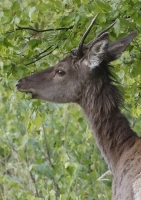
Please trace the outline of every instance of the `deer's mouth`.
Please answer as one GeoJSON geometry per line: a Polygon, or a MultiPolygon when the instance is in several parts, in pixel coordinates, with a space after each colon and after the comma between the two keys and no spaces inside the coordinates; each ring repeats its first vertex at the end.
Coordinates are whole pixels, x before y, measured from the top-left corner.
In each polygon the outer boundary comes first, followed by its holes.
{"type": "MultiPolygon", "coordinates": [[[[36,98],[36,94],[32,92],[28,91],[29,92],[24,92],[31,97],[28,97],[34,99],[36,98]]],[[[23,92],[22,90],[21,92],[23,92]]]]}
{"type": "Polygon", "coordinates": [[[32,98],[36,98],[37,95],[36,94],[34,89],[32,88],[28,88],[28,89],[24,87],[24,85],[20,83],[20,80],[16,85],[17,90],[21,92],[25,92],[25,93],[33,95],[32,96],[32,98]]]}

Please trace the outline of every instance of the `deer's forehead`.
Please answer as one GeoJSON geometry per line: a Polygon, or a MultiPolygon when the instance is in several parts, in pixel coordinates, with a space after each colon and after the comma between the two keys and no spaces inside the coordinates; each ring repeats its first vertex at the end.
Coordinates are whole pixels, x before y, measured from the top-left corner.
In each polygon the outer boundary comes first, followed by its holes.
{"type": "Polygon", "coordinates": [[[43,71],[43,72],[50,73],[54,71],[54,67],[52,66],[44,70],[43,71]]]}
{"type": "Polygon", "coordinates": [[[77,61],[70,56],[67,56],[66,58],[62,60],[58,63],[55,65],[55,70],[59,68],[62,68],[68,70],[75,68],[75,61],[77,61]]]}

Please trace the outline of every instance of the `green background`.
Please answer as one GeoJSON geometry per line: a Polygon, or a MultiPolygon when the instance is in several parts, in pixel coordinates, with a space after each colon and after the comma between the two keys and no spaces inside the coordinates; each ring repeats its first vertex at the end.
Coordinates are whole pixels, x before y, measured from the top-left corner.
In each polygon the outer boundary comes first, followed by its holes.
{"type": "Polygon", "coordinates": [[[0,0],[0,107],[0,199],[5,200],[108,200],[111,198],[111,184],[112,176],[107,173],[108,169],[96,145],[83,113],[77,105],[73,104],[58,105],[36,100],[31,100],[30,96],[16,91],[15,84],[22,77],[55,64],[68,53],[77,46],[83,34],[94,16],[99,12],[99,16],[86,41],[87,42],[94,38],[100,31],[116,20],[116,25],[109,31],[111,41],[124,36],[136,29],[138,31],[138,35],[120,59],[112,63],[114,67],[113,71],[119,83],[118,86],[123,92],[125,100],[125,106],[122,110],[130,121],[131,127],[141,135],[141,52],[141,0],[107,0],[103,1],[81,0],[49,0],[40,0],[36,1],[28,0],[0,0]]]}

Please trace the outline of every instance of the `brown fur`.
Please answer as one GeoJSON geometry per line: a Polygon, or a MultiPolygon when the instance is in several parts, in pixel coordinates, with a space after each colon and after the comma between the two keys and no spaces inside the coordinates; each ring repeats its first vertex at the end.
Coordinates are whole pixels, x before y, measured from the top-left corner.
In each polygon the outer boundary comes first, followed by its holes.
{"type": "MultiPolygon", "coordinates": [[[[91,81],[89,85],[87,85],[87,91],[80,100],[80,104],[84,110],[85,113],[94,131],[94,135],[101,150],[109,166],[114,174],[115,167],[119,158],[122,154],[133,146],[137,137],[135,133],[131,129],[127,120],[120,112],[119,107],[121,104],[122,97],[118,88],[110,82],[111,77],[107,77],[107,81],[100,73],[100,76],[95,79],[91,81]],[[126,144],[128,141],[128,147],[126,144]]],[[[101,70],[102,67],[106,68],[106,66],[99,66],[96,70],[101,70]]]]}

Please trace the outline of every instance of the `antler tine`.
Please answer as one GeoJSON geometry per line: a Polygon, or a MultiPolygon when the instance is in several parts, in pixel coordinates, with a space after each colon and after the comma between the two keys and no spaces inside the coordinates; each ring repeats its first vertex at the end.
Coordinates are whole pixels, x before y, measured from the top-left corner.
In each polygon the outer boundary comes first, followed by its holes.
{"type": "Polygon", "coordinates": [[[116,22],[115,20],[111,25],[110,25],[104,30],[100,33],[98,34],[96,38],[97,38],[101,35],[107,31],[112,27],[113,27],[116,22]]]}
{"type": "Polygon", "coordinates": [[[90,24],[88,28],[84,34],[78,46],[78,52],[79,56],[82,56],[83,54],[82,50],[83,46],[85,40],[93,25],[98,16],[98,13],[93,19],[90,24]]]}

